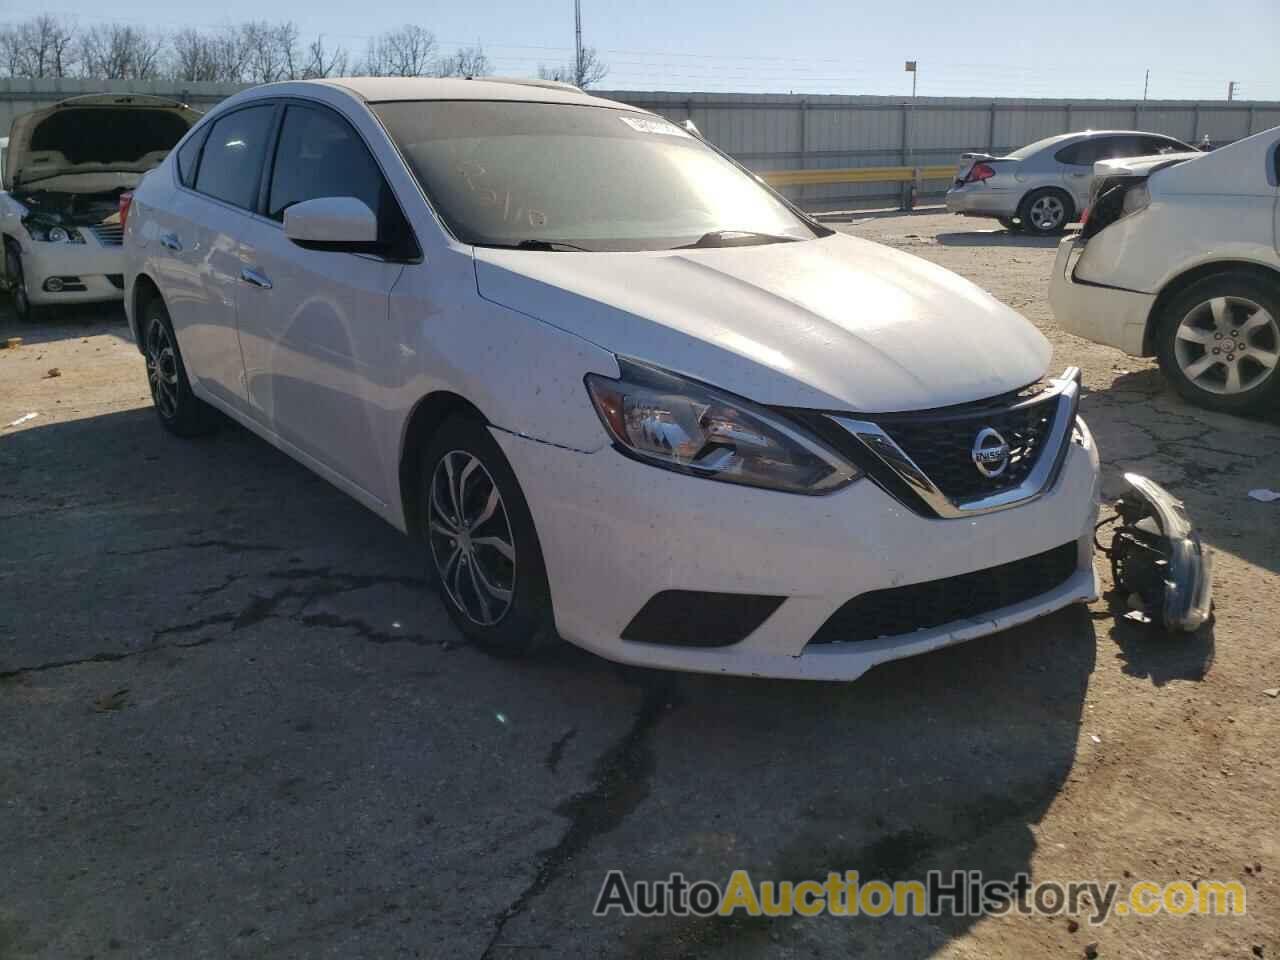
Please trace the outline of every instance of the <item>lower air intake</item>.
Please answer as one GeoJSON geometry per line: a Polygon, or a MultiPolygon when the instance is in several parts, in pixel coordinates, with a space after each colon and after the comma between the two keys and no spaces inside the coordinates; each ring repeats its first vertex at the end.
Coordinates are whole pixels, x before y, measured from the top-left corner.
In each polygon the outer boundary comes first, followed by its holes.
{"type": "Polygon", "coordinates": [[[769,617],[784,601],[785,597],[676,590],[666,590],[653,596],[625,628],[621,635],[624,640],[662,645],[706,648],[727,646],[740,642],[769,617]]]}
{"type": "Polygon", "coordinates": [[[905,586],[873,591],[853,598],[836,611],[811,639],[810,644],[866,641],[898,636],[984,615],[1037,597],[1060,586],[1070,578],[1077,566],[1077,544],[1073,541],[1032,557],[951,577],[905,586]]]}

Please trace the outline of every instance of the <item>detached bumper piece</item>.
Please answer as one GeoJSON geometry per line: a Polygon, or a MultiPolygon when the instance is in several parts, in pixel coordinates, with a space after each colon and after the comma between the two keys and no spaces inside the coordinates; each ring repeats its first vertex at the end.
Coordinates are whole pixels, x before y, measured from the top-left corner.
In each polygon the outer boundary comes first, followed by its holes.
{"type": "Polygon", "coordinates": [[[1130,596],[1152,621],[1169,631],[1194,631],[1208,618],[1212,605],[1211,555],[1194,530],[1182,503],[1158,484],[1141,475],[1126,473],[1125,478],[1132,491],[1117,502],[1116,509],[1122,524],[1116,531],[1109,551],[1113,577],[1118,590],[1130,596]]]}
{"type": "Polygon", "coordinates": [[[810,644],[868,641],[907,634],[989,614],[1047,593],[1067,581],[1077,568],[1078,544],[1073,541],[1037,555],[988,568],[932,581],[869,592],[847,602],[833,614],[813,637],[810,644]]]}

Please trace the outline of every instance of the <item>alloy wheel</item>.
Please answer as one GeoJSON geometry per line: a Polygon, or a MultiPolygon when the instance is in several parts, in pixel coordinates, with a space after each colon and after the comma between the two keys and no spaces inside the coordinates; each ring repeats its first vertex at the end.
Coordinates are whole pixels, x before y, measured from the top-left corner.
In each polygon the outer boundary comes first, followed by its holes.
{"type": "Polygon", "coordinates": [[[178,408],[178,380],[176,352],[167,326],[158,319],[153,319],[148,327],[145,355],[148,379],[153,401],[162,417],[169,421],[176,416],[178,408]]]}
{"type": "Polygon", "coordinates": [[[1273,374],[1280,356],[1280,328],[1275,317],[1258,303],[1243,297],[1221,296],[1204,301],[1189,310],[1177,327],[1174,345],[1175,358],[1183,375],[1198,388],[1218,395],[1234,395],[1256,388],[1273,374]]]}
{"type": "Polygon", "coordinates": [[[1028,214],[1031,223],[1037,230],[1050,231],[1057,229],[1063,223],[1066,213],[1065,206],[1060,198],[1052,194],[1047,194],[1036,199],[1029,207],[1028,214]]]}
{"type": "Polygon", "coordinates": [[[466,451],[454,450],[447,453],[438,461],[431,477],[428,501],[428,527],[431,552],[445,592],[457,608],[472,622],[480,626],[494,626],[505,616],[512,606],[516,568],[516,552],[507,510],[494,479],[479,459],[466,451]]]}

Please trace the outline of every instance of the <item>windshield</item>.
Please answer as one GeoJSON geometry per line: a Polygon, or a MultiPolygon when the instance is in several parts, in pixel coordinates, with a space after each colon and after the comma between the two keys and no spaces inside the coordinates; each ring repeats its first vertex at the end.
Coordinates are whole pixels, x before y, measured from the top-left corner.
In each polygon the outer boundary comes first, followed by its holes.
{"type": "Polygon", "coordinates": [[[482,245],[621,250],[666,249],[706,241],[709,235],[738,235],[752,242],[814,238],[815,233],[801,218],[737,167],[678,126],[651,115],[591,106],[504,101],[414,101],[376,104],[375,109],[441,217],[461,241],[482,245]]]}

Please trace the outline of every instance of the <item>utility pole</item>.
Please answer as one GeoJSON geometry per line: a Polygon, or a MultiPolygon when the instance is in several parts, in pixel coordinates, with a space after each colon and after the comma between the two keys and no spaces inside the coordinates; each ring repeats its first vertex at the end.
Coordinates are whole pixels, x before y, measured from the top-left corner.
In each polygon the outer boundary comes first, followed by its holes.
{"type": "Polygon", "coordinates": [[[1148,67],[1145,74],[1143,99],[1145,102],[1148,98],[1149,83],[1150,75],[1150,70],[1148,67]]]}
{"type": "Polygon", "coordinates": [[[575,0],[574,4],[575,14],[575,84],[581,85],[583,78],[583,58],[581,12],[581,0],[575,0]]]}
{"type": "Polygon", "coordinates": [[[1227,101],[1231,103],[1234,99],[1235,91],[1239,84],[1239,81],[1229,81],[1227,93],[1227,101]]]}

